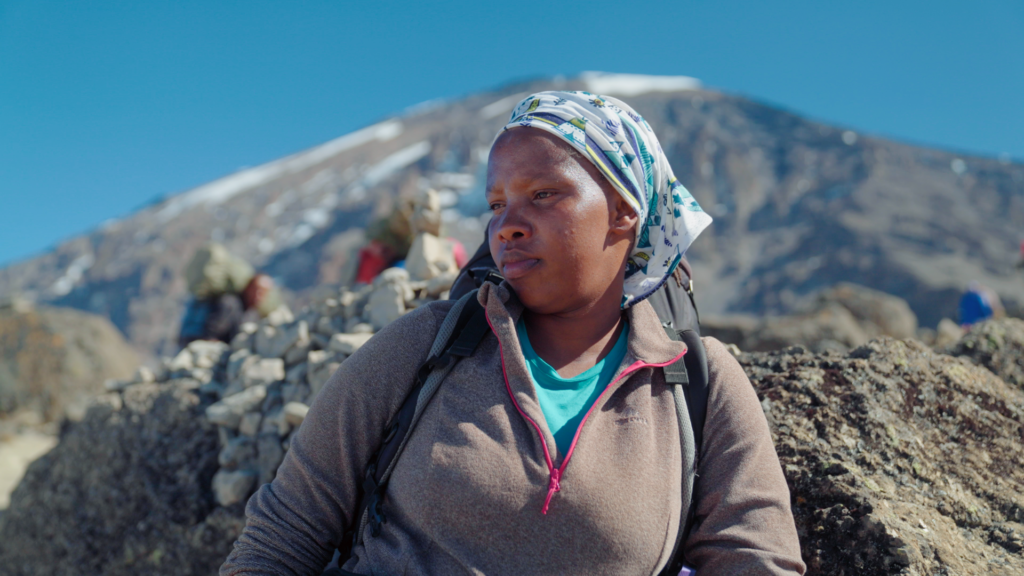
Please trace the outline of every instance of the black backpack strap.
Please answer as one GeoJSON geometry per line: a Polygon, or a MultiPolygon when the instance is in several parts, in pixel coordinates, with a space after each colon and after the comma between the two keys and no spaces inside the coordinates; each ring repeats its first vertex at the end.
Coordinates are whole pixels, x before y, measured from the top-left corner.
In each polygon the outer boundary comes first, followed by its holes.
{"type": "Polygon", "coordinates": [[[699,458],[701,450],[709,393],[709,376],[706,350],[699,335],[692,330],[684,330],[678,334],[680,339],[687,345],[688,351],[683,360],[689,380],[684,389],[696,446],[699,458]]]}
{"type": "Polygon", "coordinates": [[[366,516],[365,526],[373,536],[379,535],[380,525],[386,521],[382,506],[389,479],[388,473],[400,456],[406,439],[415,427],[416,410],[428,379],[436,370],[450,369],[461,358],[471,356],[489,330],[484,307],[478,302],[475,290],[465,296],[465,303],[456,320],[453,328],[440,353],[431,355],[421,366],[417,372],[416,383],[382,434],[381,444],[368,464],[362,485],[359,505],[354,516],[354,524],[345,535],[339,548],[340,564],[344,563],[351,555],[351,549],[361,539],[363,532],[363,517],[366,516]]]}
{"type": "MultiPolygon", "coordinates": [[[[687,345],[687,351],[682,358],[664,368],[666,383],[682,388],[673,390],[673,394],[681,393],[685,399],[686,413],[679,413],[682,443],[686,452],[686,441],[683,427],[688,425],[692,434],[693,452],[692,471],[683,470],[685,487],[687,479],[686,474],[694,474],[690,483],[691,494],[682,494],[684,503],[689,502],[687,509],[681,511],[681,524],[671,558],[662,572],[662,576],[677,575],[685,563],[683,545],[692,527],[694,512],[696,508],[693,496],[696,478],[695,471],[700,460],[709,389],[707,361],[706,351],[700,338],[693,330],[685,330],[678,332],[671,328],[665,327],[666,334],[674,341],[682,341],[687,345]]],[[[681,410],[679,403],[677,395],[677,410],[681,410]]],[[[684,467],[688,464],[684,453],[684,467]]]]}

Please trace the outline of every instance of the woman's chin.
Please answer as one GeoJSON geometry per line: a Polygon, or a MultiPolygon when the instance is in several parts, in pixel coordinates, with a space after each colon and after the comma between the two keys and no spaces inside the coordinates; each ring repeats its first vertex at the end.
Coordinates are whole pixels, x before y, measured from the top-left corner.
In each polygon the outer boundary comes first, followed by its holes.
{"type": "Polygon", "coordinates": [[[559,305],[564,298],[560,298],[552,288],[552,283],[528,282],[517,282],[509,281],[508,283],[513,289],[517,297],[524,307],[533,312],[543,314],[550,313],[554,313],[561,310],[561,306],[559,305]]]}

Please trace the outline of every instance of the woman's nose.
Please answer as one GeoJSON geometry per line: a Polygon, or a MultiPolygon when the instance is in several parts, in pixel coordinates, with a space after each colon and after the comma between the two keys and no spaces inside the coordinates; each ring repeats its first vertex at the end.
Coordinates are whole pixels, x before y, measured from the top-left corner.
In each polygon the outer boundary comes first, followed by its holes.
{"type": "Polygon", "coordinates": [[[524,238],[529,236],[531,232],[531,227],[528,222],[524,219],[520,211],[510,204],[504,209],[500,215],[493,219],[490,226],[492,233],[496,234],[498,239],[503,242],[524,238]]]}

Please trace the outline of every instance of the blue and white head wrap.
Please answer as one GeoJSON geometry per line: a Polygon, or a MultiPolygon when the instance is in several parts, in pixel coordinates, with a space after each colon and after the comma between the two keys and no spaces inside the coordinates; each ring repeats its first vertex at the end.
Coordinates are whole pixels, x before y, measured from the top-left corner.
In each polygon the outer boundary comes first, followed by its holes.
{"type": "Polygon", "coordinates": [[[675,270],[686,250],[712,220],[683,185],[677,181],[656,136],[646,121],[629,106],[618,99],[581,92],[548,91],[530,95],[517,105],[503,131],[519,127],[539,128],[562,138],[589,159],[638,214],[637,240],[627,263],[622,307],[626,308],[654,293],[675,270]]]}

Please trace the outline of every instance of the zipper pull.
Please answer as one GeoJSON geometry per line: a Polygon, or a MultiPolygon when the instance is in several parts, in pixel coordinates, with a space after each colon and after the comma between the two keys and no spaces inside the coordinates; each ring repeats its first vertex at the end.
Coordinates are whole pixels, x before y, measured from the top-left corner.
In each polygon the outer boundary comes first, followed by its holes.
{"type": "Polygon", "coordinates": [[[560,479],[561,473],[559,469],[552,469],[551,471],[549,485],[544,505],[542,510],[542,514],[546,515],[549,508],[549,505],[554,493],[560,491],[560,479]]]}

